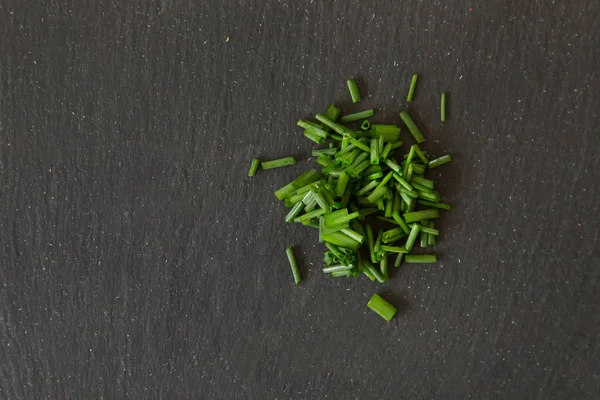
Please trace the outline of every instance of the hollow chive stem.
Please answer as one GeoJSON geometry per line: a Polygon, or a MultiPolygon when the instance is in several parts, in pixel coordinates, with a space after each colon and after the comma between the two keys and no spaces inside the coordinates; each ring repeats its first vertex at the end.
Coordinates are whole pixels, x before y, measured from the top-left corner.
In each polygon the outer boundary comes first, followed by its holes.
{"type": "Polygon", "coordinates": [[[396,258],[396,259],[394,263],[394,267],[399,268],[401,264],[404,256],[404,253],[399,253],[396,258]]]}
{"type": "Polygon", "coordinates": [[[265,170],[282,167],[296,164],[296,160],[292,157],[286,157],[284,158],[262,162],[261,164],[261,168],[265,170]]]}
{"type": "Polygon", "coordinates": [[[405,213],[403,216],[404,221],[408,224],[408,223],[417,222],[424,220],[436,219],[439,218],[439,211],[436,209],[429,209],[425,210],[417,211],[405,213]]]}
{"type": "Polygon", "coordinates": [[[399,214],[398,212],[393,212],[392,215],[392,217],[401,228],[404,232],[404,233],[408,234],[410,233],[410,229],[399,214]]]}
{"type": "Polygon", "coordinates": [[[258,158],[254,158],[252,161],[250,169],[248,173],[248,176],[251,177],[255,175],[258,170],[260,165],[260,161],[258,158]]]}
{"type": "Polygon", "coordinates": [[[380,262],[380,271],[383,276],[385,280],[388,280],[389,279],[388,268],[388,259],[387,255],[383,254],[381,259],[380,262]]]}
{"type": "MultiPolygon", "coordinates": [[[[436,243],[436,236],[437,235],[430,233],[428,237],[428,246],[434,246],[436,243]]],[[[439,230],[437,230],[435,228],[435,221],[430,221],[429,224],[429,228],[433,230],[436,230],[439,234],[439,230]]]]}
{"type": "Polygon", "coordinates": [[[438,167],[451,161],[452,160],[450,155],[444,155],[444,156],[437,158],[433,160],[429,161],[428,165],[430,169],[432,169],[438,167]]]}
{"type": "Polygon", "coordinates": [[[285,221],[288,223],[292,222],[302,211],[306,205],[301,201],[294,205],[285,218],[285,221]]]}
{"type": "Polygon", "coordinates": [[[384,319],[389,322],[397,312],[396,308],[381,297],[375,293],[372,297],[367,304],[369,308],[375,312],[384,319]]]}
{"type": "Polygon", "coordinates": [[[353,265],[332,265],[334,266],[329,266],[322,269],[324,273],[330,273],[337,272],[346,271],[350,270],[354,268],[353,265]]]}
{"type": "Polygon", "coordinates": [[[369,129],[371,125],[369,121],[368,120],[364,120],[362,124],[361,125],[361,129],[366,131],[367,130],[369,129]]]}
{"type": "Polygon", "coordinates": [[[318,120],[323,124],[329,127],[336,132],[342,135],[348,135],[353,136],[355,135],[353,131],[346,127],[331,120],[324,115],[319,113],[317,113],[315,117],[318,120]]]}
{"type": "Polygon", "coordinates": [[[407,239],[405,246],[404,246],[408,252],[409,251],[411,250],[418,235],[420,230],[420,226],[418,224],[414,224],[407,239]]]}
{"type": "Polygon", "coordinates": [[[418,75],[413,73],[410,86],[407,98],[407,102],[412,102],[416,86],[418,78],[418,75]]]}
{"type": "Polygon", "coordinates": [[[353,103],[357,103],[361,101],[361,97],[355,79],[351,79],[347,81],[347,85],[352,99],[353,103]]]}
{"type": "Polygon", "coordinates": [[[369,152],[370,150],[369,146],[368,146],[364,143],[352,137],[347,137],[348,141],[353,145],[362,150],[366,152],[369,152]]]}
{"type": "Polygon", "coordinates": [[[370,148],[370,163],[373,164],[379,164],[379,151],[378,140],[374,138],[371,139],[370,148]]]}
{"type": "Polygon", "coordinates": [[[347,123],[367,118],[374,115],[374,111],[373,109],[369,109],[363,111],[343,116],[342,115],[341,122],[343,123],[347,123]]]}
{"type": "Polygon", "coordinates": [[[438,260],[437,259],[436,255],[405,255],[404,260],[407,263],[434,263],[438,260]]]}
{"type": "Polygon", "coordinates": [[[445,91],[441,96],[440,109],[440,117],[442,122],[445,122],[446,120],[446,99],[447,95],[445,91]]]}
{"type": "Polygon", "coordinates": [[[417,143],[421,143],[425,141],[425,139],[423,135],[410,116],[407,111],[400,112],[400,116],[402,120],[417,143]]]}
{"type": "Polygon", "coordinates": [[[343,197],[344,194],[346,190],[346,188],[349,182],[349,176],[344,172],[342,172],[339,177],[337,183],[335,190],[335,195],[340,198],[343,197]]]}
{"type": "Polygon", "coordinates": [[[300,273],[295,256],[293,251],[293,247],[289,246],[286,250],[286,254],[291,268],[295,283],[295,284],[299,284],[300,283],[302,279],[300,273]]]}
{"type": "Polygon", "coordinates": [[[388,190],[387,187],[381,187],[379,188],[374,190],[367,198],[368,201],[372,203],[375,202],[387,193],[388,190]]]}

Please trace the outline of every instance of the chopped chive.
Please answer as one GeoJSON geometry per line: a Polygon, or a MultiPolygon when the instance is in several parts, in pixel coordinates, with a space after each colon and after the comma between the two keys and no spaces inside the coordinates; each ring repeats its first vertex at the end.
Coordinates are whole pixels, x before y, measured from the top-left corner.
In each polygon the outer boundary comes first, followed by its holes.
{"type": "Polygon", "coordinates": [[[445,91],[441,96],[440,111],[440,113],[441,121],[444,122],[446,121],[446,99],[447,95],[445,91]]]}
{"type": "Polygon", "coordinates": [[[410,229],[399,214],[398,212],[393,212],[392,215],[393,218],[406,234],[409,234],[410,230],[410,229]]]}
{"type": "Polygon", "coordinates": [[[342,172],[339,177],[336,187],[336,191],[335,192],[336,196],[341,198],[344,194],[346,190],[346,188],[349,182],[349,176],[344,172],[342,172]]]}
{"type": "Polygon", "coordinates": [[[383,172],[378,172],[364,177],[364,180],[368,181],[372,181],[380,178],[384,176],[383,172]]]}
{"type": "Polygon", "coordinates": [[[305,186],[315,182],[321,179],[321,175],[318,171],[314,170],[309,170],[293,181],[281,188],[275,192],[275,196],[280,200],[284,200],[286,198],[297,189],[305,186]]]}
{"type": "Polygon", "coordinates": [[[392,208],[392,215],[393,213],[397,213],[400,211],[401,199],[401,198],[398,192],[396,191],[394,194],[394,198],[392,208]]]}
{"type": "Polygon", "coordinates": [[[361,125],[361,129],[365,131],[370,129],[371,125],[369,121],[368,120],[364,120],[362,124],[361,125]]]}
{"type": "MultiPolygon", "coordinates": [[[[436,243],[436,235],[430,232],[428,233],[430,233],[428,237],[428,245],[430,246],[434,246],[436,243]]],[[[438,232],[437,235],[439,235],[439,230],[436,230],[435,227],[435,221],[430,221],[429,224],[429,228],[438,232]]]]}
{"type": "MultiPolygon", "coordinates": [[[[366,269],[370,270],[369,271],[375,278],[379,283],[385,283],[386,281],[385,277],[383,277],[379,271],[367,260],[366,259],[362,261],[366,269]]],[[[375,262],[377,261],[372,261],[375,262]]]]}
{"type": "Polygon", "coordinates": [[[438,260],[437,259],[436,255],[406,255],[403,260],[407,263],[434,263],[438,260]]]}
{"type": "Polygon", "coordinates": [[[354,275],[353,271],[349,270],[344,270],[346,271],[342,271],[332,272],[331,275],[334,278],[343,277],[354,276],[354,275]]]}
{"type": "Polygon", "coordinates": [[[322,114],[318,113],[317,113],[315,117],[320,122],[334,130],[336,132],[343,135],[348,135],[353,136],[353,131],[335,122],[334,122],[322,114]]]}
{"type": "Polygon", "coordinates": [[[375,312],[384,319],[389,322],[397,312],[397,309],[378,295],[376,293],[370,300],[367,304],[369,308],[375,312]]]}
{"type": "Polygon", "coordinates": [[[430,189],[433,189],[435,185],[434,181],[420,177],[421,176],[413,176],[411,182],[412,182],[423,186],[430,189]]]}
{"type": "Polygon", "coordinates": [[[389,167],[395,172],[399,173],[400,169],[400,166],[393,160],[389,158],[383,161],[389,167]]]}
{"type": "Polygon", "coordinates": [[[334,122],[338,120],[340,113],[341,115],[341,110],[333,104],[331,104],[328,108],[325,114],[326,117],[330,120],[334,122]]]}
{"type": "Polygon", "coordinates": [[[430,201],[435,202],[439,202],[440,198],[440,194],[436,192],[432,192],[420,190],[417,190],[417,194],[418,193],[420,198],[430,201]]]}
{"type": "Polygon", "coordinates": [[[375,180],[373,180],[366,185],[357,192],[357,196],[362,196],[366,194],[376,187],[377,187],[379,182],[375,180]]]}
{"type": "Polygon", "coordinates": [[[261,162],[261,168],[265,170],[270,169],[277,168],[285,166],[292,165],[296,164],[296,160],[292,157],[287,157],[279,159],[270,161],[261,162]]]}
{"type": "Polygon", "coordinates": [[[373,164],[379,164],[379,160],[378,143],[377,139],[373,138],[372,140],[371,138],[370,149],[370,163],[373,164]]]}
{"type": "Polygon", "coordinates": [[[321,137],[314,133],[307,130],[304,131],[304,136],[310,140],[318,144],[322,144],[325,143],[326,139],[322,137],[321,137]]]}
{"type": "Polygon", "coordinates": [[[400,267],[401,264],[404,256],[404,253],[398,253],[398,254],[394,263],[394,265],[396,268],[400,267]]]}
{"type": "Polygon", "coordinates": [[[411,150],[412,150],[414,146],[414,150],[417,155],[421,161],[425,164],[429,163],[427,158],[424,154],[420,148],[417,144],[411,146],[411,150]]]}
{"type": "MultiPolygon", "coordinates": [[[[385,210],[384,213],[385,217],[389,219],[390,216],[391,218],[393,203],[393,197],[392,199],[388,199],[386,202],[385,210]]],[[[391,220],[393,224],[396,221],[392,220],[391,220]]]]}
{"type": "Polygon", "coordinates": [[[379,199],[384,195],[386,194],[388,190],[387,187],[381,187],[379,188],[374,190],[367,198],[367,200],[371,202],[375,202],[379,199]]]}
{"type": "Polygon", "coordinates": [[[419,175],[423,175],[425,171],[425,166],[417,163],[411,163],[410,167],[411,166],[414,172],[415,173],[419,175]]]}
{"type": "Polygon", "coordinates": [[[388,142],[382,152],[380,158],[384,159],[388,159],[387,158],[389,154],[392,149],[393,144],[392,142],[388,142]]]}
{"type": "Polygon", "coordinates": [[[255,175],[260,165],[260,161],[258,158],[254,158],[252,161],[250,169],[248,173],[248,176],[251,177],[255,175]]]}
{"type": "Polygon", "coordinates": [[[375,110],[371,109],[370,109],[344,116],[342,116],[341,121],[343,123],[347,123],[367,118],[373,115],[375,110]]]}
{"type": "Polygon", "coordinates": [[[379,136],[378,141],[378,154],[381,154],[383,152],[384,148],[384,136],[379,136]]]}
{"type": "Polygon", "coordinates": [[[445,155],[443,156],[430,161],[429,164],[428,163],[430,169],[432,169],[438,167],[451,161],[452,160],[450,155],[445,155]]]}
{"type": "Polygon", "coordinates": [[[322,269],[324,273],[331,273],[335,272],[348,271],[352,269],[353,269],[353,265],[333,265],[335,266],[331,266],[325,267],[322,269]]]}
{"type": "Polygon", "coordinates": [[[403,216],[404,221],[407,223],[418,222],[425,219],[435,219],[439,218],[439,211],[436,209],[429,209],[425,210],[405,213],[403,216]]]}
{"type": "Polygon", "coordinates": [[[371,225],[367,225],[366,228],[367,244],[369,249],[370,259],[374,261],[374,238],[372,229],[371,225]]]}
{"type": "Polygon", "coordinates": [[[418,235],[420,230],[420,226],[418,224],[414,224],[411,230],[405,245],[406,250],[409,251],[411,250],[418,235]]]}
{"type": "Polygon", "coordinates": [[[438,236],[439,234],[439,230],[435,229],[430,227],[430,222],[425,220],[422,220],[420,226],[421,224],[420,228],[422,232],[425,232],[434,236],[438,236]]]}
{"type": "Polygon", "coordinates": [[[345,229],[341,229],[342,234],[343,233],[354,240],[360,244],[362,244],[364,241],[364,236],[353,230],[348,228],[343,228],[345,229]]]}
{"type": "Polygon", "coordinates": [[[325,149],[314,149],[311,151],[311,155],[315,157],[318,157],[323,155],[332,156],[337,152],[337,149],[333,147],[325,149]]]}
{"type": "Polygon", "coordinates": [[[413,137],[417,143],[421,143],[425,141],[425,139],[423,135],[410,116],[407,111],[400,112],[400,116],[406,126],[413,137]]]}
{"type": "Polygon", "coordinates": [[[366,152],[368,152],[370,151],[369,146],[368,146],[362,142],[354,138],[350,137],[348,137],[349,142],[353,144],[355,146],[366,152]]]}
{"type": "Polygon", "coordinates": [[[389,182],[393,175],[394,174],[393,171],[389,171],[387,175],[385,177],[379,184],[376,189],[378,189],[387,185],[388,181],[389,182]]]}
{"type": "Polygon", "coordinates": [[[286,254],[291,268],[295,284],[299,284],[300,283],[302,279],[300,273],[295,256],[293,252],[293,248],[294,247],[290,246],[286,249],[286,254]]]}
{"type": "Polygon", "coordinates": [[[372,259],[372,262],[377,262],[378,260],[378,253],[379,253],[382,240],[383,232],[382,230],[379,230],[377,235],[373,249],[374,257],[375,255],[375,260],[372,259]]]}
{"type": "Polygon", "coordinates": [[[388,270],[387,255],[383,254],[380,261],[380,271],[385,280],[387,281],[389,278],[388,270]]]}
{"type": "Polygon", "coordinates": [[[375,138],[383,137],[387,141],[395,141],[399,140],[401,130],[398,126],[394,125],[390,125],[372,124],[371,127],[371,136],[375,138]]]}
{"type": "Polygon", "coordinates": [[[306,132],[310,132],[310,133],[323,139],[327,139],[329,135],[329,133],[316,124],[312,124],[310,121],[300,120],[297,123],[297,125],[303,128],[306,132]]]}
{"type": "Polygon", "coordinates": [[[412,186],[401,176],[397,173],[394,173],[393,177],[397,180],[399,184],[403,186],[407,191],[412,192],[413,190],[412,186]]]}
{"type": "Polygon", "coordinates": [[[418,76],[417,74],[413,74],[412,77],[409,92],[407,98],[407,102],[412,102],[416,86],[418,78],[418,76]]]}
{"type": "Polygon", "coordinates": [[[429,223],[427,220],[423,220],[421,226],[420,224],[421,238],[420,243],[420,247],[423,248],[427,247],[428,240],[429,234],[423,230],[424,226],[428,226],[427,227],[426,229],[430,229],[428,227],[429,223]]]}
{"type": "Polygon", "coordinates": [[[382,251],[390,253],[406,253],[409,251],[404,247],[392,246],[382,245],[381,248],[382,251]]]}
{"type": "Polygon", "coordinates": [[[306,205],[301,201],[294,205],[285,218],[285,221],[288,223],[292,222],[302,211],[306,205]]]}
{"type": "Polygon", "coordinates": [[[357,103],[361,101],[361,97],[359,92],[358,87],[354,79],[351,79],[347,81],[347,85],[350,92],[353,103],[357,103]]]}

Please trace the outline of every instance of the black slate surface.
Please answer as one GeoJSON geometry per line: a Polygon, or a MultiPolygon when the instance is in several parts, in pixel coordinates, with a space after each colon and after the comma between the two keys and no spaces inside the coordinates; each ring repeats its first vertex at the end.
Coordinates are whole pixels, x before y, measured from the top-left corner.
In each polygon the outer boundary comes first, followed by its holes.
{"type": "Polygon", "coordinates": [[[432,2],[414,1],[122,1],[0,1],[0,399],[591,399],[599,397],[600,377],[599,201],[600,5],[597,0],[549,1],[432,2]],[[439,170],[443,195],[455,207],[442,221],[443,237],[436,249],[442,261],[432,266],[404,266],[385,287],[363,280],[332,280],[319,272],[322,249],[311,229],[283,224],[284,209],[271,192],[315,163],[307,158],[312,147],[294,123],[324,109],[332,100],[350,111],[377,106],[379,121],[398,122],[412,72],[422,74],[412,111],[426,132],[428,151],[452,154],[456,162],[439,170]],[[245,177],[252,156],[270,158],[293,154],[301,161],[296,166],[245,177]],[[387,324],[365,307],[370,295],[381,293],[401,308],[398,318],[387,324]],[[294,287],[283,249],[296,243],[305,281],[294,287]],[[347,77],[358,77],[364,101],[353,107],[344,84],[347,77]],[[450,92],[450,121],[442,126],[438,117],[439,92],[450,92]]]}

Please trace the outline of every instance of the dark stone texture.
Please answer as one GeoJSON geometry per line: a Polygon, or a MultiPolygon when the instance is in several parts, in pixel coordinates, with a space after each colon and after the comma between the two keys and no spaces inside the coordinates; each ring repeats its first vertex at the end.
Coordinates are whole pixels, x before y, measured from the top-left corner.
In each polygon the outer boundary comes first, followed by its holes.
{"type": "Polygon", "coordinates": [[[600,4],[597,0],[551,1],[355,1],[65,1],[0,0],[0,399],[16,399],[595,399],[600,388],[600,188],[600,4]],[[426,132],[428,151],[452,154],[456,162],[439,169],[444,196],[455,208],[441,221],[442,237],[436,250],[442,260],[434,266],[403,266],[383,288],[364,279],[329,279],[319,272],[322,249],[311,229],[283,224],[284,209],[271,193],[310,166],[310,145],[294,122],[325,109],[332,100],[350,111],[380,106],[379,121],[398,122],[413,71],[422,74],[411,109],[426,132]],[[293,154],[299,165],[246,178],[251,157],[273,158],[293,154]],[[369,297],[377,291],[402,307],[396,320],[386,323],[365,307],[369,297]],[[295,243],[306,280],[295,288],[283,250],[295,243]],[[358,76],[364,102],[350,106],[345,81],[358,76]],[[439,92],[449,91],[449,123],[439,123],[439,92]]]}

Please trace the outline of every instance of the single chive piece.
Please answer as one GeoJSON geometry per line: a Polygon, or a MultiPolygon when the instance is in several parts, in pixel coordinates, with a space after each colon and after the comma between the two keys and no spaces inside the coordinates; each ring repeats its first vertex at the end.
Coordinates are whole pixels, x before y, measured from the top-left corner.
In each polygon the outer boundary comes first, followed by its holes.
{"type": "Polygon", "coordinates": [[[342,141],[343,140],[343,136],[342,136],[338,134],[331,133],[329,136],[330,138],[338,141],[342,141]]]}
{"type": "Polygon", "coordinates": [[[430,161],[428,165],[430,169],[432,169],[438,167],[451,161],[452,160],[450,155],[445,155],[443,156],[430,161]]]}
{"type": "Polygon", "coordinates": [[[410,165],[415,173],[418,175],[423,175],[425,171],[425,166],[421,164],[415,163],[411,163],[410,165]]]}
{"type": "Polygon", "coordinates": [[[347,115],[346,116],[342,116],[341,121],[343,123],[347,123],[367,118],[374,115],[374,111],[373,109],[369,109],[363,111],[347,115]]]}
{"type": "Polygon", "coordinates": [[[384,319],[389,322],[397,312],[397,309],[381,297],[379,295],[375,294],[370,300],[367,304],[369,308],[375,312],[384,319]]]}
{"type": "Polygon", "coordinates": [[[333,147],[329,148],[323,149],[314,149],[311,151],[311,155],[315,157],[318,157],[323,155],[332,156],[337,152],[337,149],[333,147]]]}
{"type": "Polygon", "coordinates": [[[350,153],[356,149],[356,147],[354,144],[350,144],[350,145],[344,147],[335,153],[334,156],[336,159],[340,158],[344,155],[350,153]]]}
{"type": "Polygon", "coordinates": [[[343,233],[354,240],[360,244],[362,244],[364,241],[364,236],[353,230],[348,228],[343,228],[345,229],[341,229],[342,234],[343,233]]]}
{"type": "Polygon", "coordinates": [[[286,254],[291,268],[294,279],[295,284],[299,284],[300,283],[302,279],[300,273],[295,256],[293,252],[293,248],[294,247],[290,246],[286,249],[286,254]]]}
{"type": "Polygon", "coordinates": [[[423,248],[427,247],[428,240],[429,234],[423,230],[424,225],[427,226],[427,230],[428,228],[429,223],[427,220],[423,220],[421,226],[420,224],[421,238],[420,243],[420,247],[423,248]]]}
{"type": "Polygon", "coordinates": [[[418,224],[414,224],[412,227],[411,231],[404,247],[405,247],[407,251],[410,251],[412,248],[420,230],[420,226],[418,224]]]}
{"type": "Polygon", "coordinates": [[[387,255],[383,254],[381,259],[380,262],[380,271],[385,280],[388,280],[389,278],[388,270],[387,255]]]}
{"type": "Polygon", "coordinates": [[[410,116],[407,111],[400,112],[400,116],[402,120],[417,143],[421,143],[425,141],[425,139],[423,135],[410,116]]]}
{"type": "Polygon", "coordinates": [[[438,260],[437,259],[436,255],[406,255],[403,260],[407,263],[434,263],[438,260]]]}
{"type": "Polygon", "coordinates": [[[410,230],[410,229],[399,214],[398,212],[393,212],[392,215],[393,218],[406,234],[409,234],[410,230]]]}
{"type": "Polygon", "coordinates": [[[349,182],[349,176],[344,172],[342,172],[339,177],[335,190],[335,193],[337,197],[341,198],[345,194],[346,188],[349,182]]]}
{"type": "Polygon", "coordinates": [[[255,175],[258,170],[260,165],[260,161],[258,158],[254,158],[252,161],[250,169],[248,173],[248,176],[251,177],[255,175]]]}
{"type": "Polygon", "coordinates": [[[418,193],[420,198],[430,201],[435,202],[439,202],[440,198],[440,197],[439,193],[434,192],[430,192],[419,190],[417,190],[417,194],[418,193]]]}
{"type": "Polygon", "coordinates": [[[318,113],[317,113],[315,117],[320,122],[334,130],[336,132],[340,134],[345,135],[354,136],[354,132],[340,124],[337,123],[331,120],[322,114],[318,113]]]}
{"type": "Polygon", "coordinates": [[[307,130],[304,131],[304,136],[310,140],[318,144],[322,144],[325,143],[326,139],[322,137],[321,137],[314,133],[307,130]]]}
{"type": "Polygon", "coordinates": [[[441,96],[440,113],[441,121],[444,122],[446,121],[446,99],[447,95],[445,91],[441,96]]]}
{"type": "Polygon", "coordinates": [[[422,225],[420,227],[421,231],[432,235],[434,236],[438,236],[439,234],[439,230],[435,229],[430,227],[430,225],[429,221],[423,220],[420,225],[422,225]]]}
{"type": "Polygon", "coordinates": [[[399,253],[403,254],[404,253],[408,253],[408,251],[405,247],[391,246],[386,245],[382,245],[381,248],[382,251],[390,253],[399,253]]]}
{"type": "Polygon", "coordinates": [[[317,181],[321,179],[322,175],[318,171],[314,170],[309,170],[293,181],[289,183],[275,192],[275,196],[276,196],[278,200],[283,200],[299,188],[306,186],[317,181]]]}
{"type": "Polygon", "coordinates": [[[325,155],[321,155],[316,160],[318,164],[324,167],[325,167],[332,163],[333,161],[329,156],[325,155]]]}
{"type": "Polygon", "coordinates": [[[418,76],[417,74],[413,74],[412,77],[410,87],[407,98],[407,102],[412,102],[416,86],[418,78],[418,76]]]}
{"type": "Polygon", "coordinates": [[[384,163],[391,168],[394,172],[399,173],[400,171],[400,166],[393,160],[389,158],[385,160],[384,159],[384,163]]]}
{"type": "Polygon", "coordinates": [[[373,249],[373,251],[375,259],[372,259],[372,262],[377,262],[378,260],[378,253],[379,253],[382,240],[383,232],[382,230],[379,230],[377,235],[373,249]]]}
{"type": "Polygon", "coordinates": [[[394,125],[390,125],[372,124],[371,127],[371,136],[375,138],[384,137],[385,141],[391,142],[399,140],[401,130],[398,126],[394,125]]]}
{"type": "Polygon", "coordinates": [[[354,138],[350,137],[348,137],[349,142],[353,144],[355,146],[366,152],[368,152],[370,151],[369,146],[368,146],[362,142],[354,138]]]}
{"type": "Polygon", "coordinates": [[[411,181],[412,182],[416,183],[430,189],[434,189],[435,183],[434,181],[420,177],[421,176],[414,176],[411,181]]]}
{"type": "MultiPolygon", "coordinates": [[[[376,218],[382,221],[387,222],[391,224],[396,224],[395,220],[392,219],[387,217],[377,216],[376,217],[376,218]]],[[[386,207],[387,209],[387,205],[386,203],[386,207]]]]}
{"type": "Polygon", "coordinates": [[[310,121],[300,120],[296,124],[312,134],[322,138],[327,139],[329,135],[330,134],[319,126],[319,125],[311,123],[310,121]]]}
{"type": "Polygon", "coordinates": [[[444,203],[438,203],[430,201],[424,200],[419,199],[418,202],[420,204],[428,206],[445,210],[450,210],[451,208],[452,207],[448,204],[444,203]]]}
{"type": "Polygon", "coordinates": [[[399,213],[400,211],[401,199],[400,194],[396,191],[394,194],[393,204],[392,207],[392,215],[395,211],[395,213],[399,213]]]}
{"type": "Polygon", "coordinates": [[[371,138],[370,149],[370,163],[373,164],[379,164],[379,163],[378,140],[374,138],[372,140],[371,138]]]}
{"type": "Polygon", "coordinates": [[[427,158],[418,145],[417,146],[416,144],[411,146],[411,151],[414,145],[415,154],[416,153],[420,160],[425,164],[429,163],[427,158]]]}
{"type": "Polygon", "coordinates": [[[341,232],[335,232],[324,235],[322,237],[324,241],[328,242],[340,247],[349,249],[355,251],[360,247],[361,243],[350,237],[346,234],[340,231],[341,232]]]}
{"type": "Polygon", "coordinates": [[[380,187],[372,192],[367,198],[367,200],[371,202],[375,202],[378,200],[388,192],[388,188],[386,187],[380,187]]]}
{"type": "Polygon", "coordinates": [[[369,175],[365,176],[364,179],[364,180],[368,181],[372,181],[380,178],[384,176],[383,172],[376,172],[376,173],[369,175]]]}
{"type": "Polygon", "coordinates": [[[367,260],[363,260],[363,263],[366,269],[370,270],[369,271],[375,278],[379,283],[385,283],[386,281],[385,277],[382,276],[378,269],[377,269],[367,260]]]}
{"type": "Polygon", "coordinates": [[[371,126],[370,122],[368,120],[364,120],[362,124],[361,125],[361,129],[366,131],[367,129],[368,131],[371,126]]]}
{"type": "Polygon", "coordinates": [[[327,211],[323,209],[318,209],[307,213],[299,217],[300,222],[306,225],[306,223],[315,218],[317,218],[326,213],[327,211]]]}
{"type": "Polygon", "coordinates": [[[371,225],[367,225],[366,227],[367,245],[369,249],[370,259],[374,261],[374,237],[371,225]]]}
{"type": "MultiPolygon", "coordinates": [[[[429,232],[430,233],[428,237],[428,245],[430,246],[434,246],[436,243],[436,235],[429,232]]],[[[439,230],[436,230],[435,227],[435,221],[430,221],[429,224],[429,228],[438,232],[438,236],[439,234],[439,230]]]]}
{"type": "MultiPolygon", "coordinates": [[[[393,201],[393,197],[392,199],[388,199],[386,203],[385,210],[384,214],[386,218],[390,219],[392,213],[393,201]]],[[[395,221],[391,219],[392,223],[395,223],[395,221]]]]}
{"type": "Polygon", "coordinates": [[[330,120],[334,122],[338,120],[340,113],[341,115],[341,110],[333,104],[331,104],[325,113],[325,116],[330,120]]]}
{"type": "Polygon", "coordinates": [[[362,196],[366,194],[370,191],[376,187],[377,187],[379,182],[377,180],[373,180],[366,185],[357,192],[357,196],[362,196]]]}
{"type": "Polygon", "coordinates": [[[387,175],[385,177],[379,184],[376,189],[378,189],[382,187],[385,187],[392,177],[394,173],[392,172],[394,171],[389,171],[387,175]]]}
{"type": "Polygon", "coordinates": [[[401,176],[397,173],[394,173],[393,177],[398,181],[400,185],[402,185],[407,191],[412,192],[413,190],[412,186],[401,176]]]}
{"type": "Polygon", "coordinates": [[[342,271],[332,272],[331,275],[333,278],[344,277],[355,276],[355,274],[353,271],[349,270],[344,270],[346,271],[342,271]]]}
{"type": "Polygon", "coordinates": [[[401,264],[404,256],[404,253],[399,253],[396,258],[394,265],[396,268],[400,267],[401,264]]]}
{"type": "Polygon", "coordinates": [[[392,142],[388,142],[383,150],[381,154],[381,159],[387,159],[387,158],[389,154],[392,149],[393,144],[392,142]]]}
{"type": "Polygon", "coordinates": [[[418,222],[425,219],[435,219],[439,218],[439,211],[436,209],[429,209],[425,210],[419,211],[404,213],[403,218],[406,223],[418,222]]]}
{"type": "Polygon", "coordinates": [[[371,281],[375,281],[376,279],[374,275],[366,268],[363,267],[362,271],[371,281]]]}
{"type": "Polygon", "coordinates": [[[262,162],[261,163],[261,168],[265,170],[296,164],[296,160],[292,157],[286,157],[280,159],[262,162]]]}
{"type": "Polygon", "coordinates": [[[285,221],[288,223],[292,222],[302,211],[304,209],[305,205],[301,200],[300,202],[296,203],[292,209],[289,212],[285,218],[285,221]]]}
{"type": "Polygon", "coordinates": [[[347,85],[349,89],[353,103],[357,103],[361,101],[361,97],[359,92],[358,87],[354,79],[351,79],[347,81],[347,85]]]}
{"type": "Polygon", "coordinates": [[[382,153],[384,149],[384,145],[385,141],[384,140],[384,136],[379,136],[378,139],[378,154],[380,154],[382,153]]]}
{"type": "Polygon", "coordinates": [[[333,265],[335,266],[331,266],[325,267],[322,269],[324,273],[331,273],[335,272],[348,271],[352,269],[353,269],[353,265],[333,265]]]}

